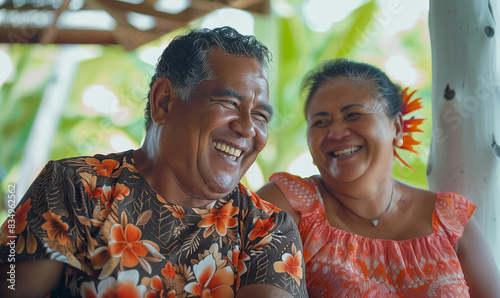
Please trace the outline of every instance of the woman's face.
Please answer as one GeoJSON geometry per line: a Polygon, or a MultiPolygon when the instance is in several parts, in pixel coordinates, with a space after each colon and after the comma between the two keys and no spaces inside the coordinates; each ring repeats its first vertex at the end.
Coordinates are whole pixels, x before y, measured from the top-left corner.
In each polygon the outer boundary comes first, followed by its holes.
{"type": "Polygon", "coordinates": [[[378,179],[392,174],[393,143],[398,133],[397,119],[392,120],[388,117],[383,104],[374,98],[370,92],[370,87],[363,83],[355,85],[348,79],[341,77],[324,83],[316,91],[311,99],[306,115],[308,126],[308,143],[313,159],[324,179],[333,182],[352,182],[363,177],[371,179],[378,179]]]}

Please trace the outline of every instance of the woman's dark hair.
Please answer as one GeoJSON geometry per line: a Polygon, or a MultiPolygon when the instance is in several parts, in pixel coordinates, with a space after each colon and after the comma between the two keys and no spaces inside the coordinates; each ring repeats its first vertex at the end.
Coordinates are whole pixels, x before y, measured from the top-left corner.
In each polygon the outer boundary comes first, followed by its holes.
{"type": "Polygon", "coordinates": [[[146,131],[148,131],[152,123],[150,112],[150,98],[152,88],[156,80],[160,77],[167,77],[172,83],[174,92],[183,100],[189,100],[193,95],[197,87],[202,81],[207,80],[214,79],[208,60],[208,55],[216,49],[219,49],[226,53],[239,56],[243,56],[258,60],[262,66],[264,70],[268,70],[268,65],[271,60],[271,54],[267,47],[251,35],[242,35],[232,28],[227,26],[226,27],[216,28],[212,30],[206,28],[190,30],[187,34],[178,36],[173,39],[164,51],[158,61],[155,73],[151,79],[145,112],[146,124],[146,131]]]}
{"type": "Polygon", "coordinates": [[[336,78],[341,77],[351,80],[353,84],[360,85],[365,84],[373,92],[372,95],[384,105],[388,116],[392,118],[396,116],[402,109],[402,102],[401,98],[402,90],[400,86],[393,83],[383,71],[373,65],[357,62],[342,58],[330,60],[321,64],[306,75],[302,84],[302,89],[307,95],[304,110],[306,115],[310,103],[313,96],[316,91],[320,87],[326,82],[332,81],[336,78]]]}

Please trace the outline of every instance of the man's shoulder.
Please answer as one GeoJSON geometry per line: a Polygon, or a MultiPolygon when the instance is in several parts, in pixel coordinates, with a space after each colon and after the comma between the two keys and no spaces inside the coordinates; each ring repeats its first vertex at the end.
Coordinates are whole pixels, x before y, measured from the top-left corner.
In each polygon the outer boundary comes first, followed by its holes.
{"type": "Polygon", "coordinates": [[[262,212],[267,213],[271,212],[278,213],[283,211],[275,206],[273,204],[262,199],[254,192],[242,184],[240,183],[238,187],[240,196],[239,194],[238,201],[239,199],[239,205],[248,209],[256,209],[262,212]]]}
{"type": "Polygon", "coordinates": [[[51,160],[52,163],[63,164],[71,164],[73,163],[87,160],[87,161],[91,160],[95,160],[101,162],[107,160],[109,160],[122,161],[124,157],[129,155],[133,155],[133,150],[130,150],[122,152],[100,153],[93,155],[88,155],[76,156],[58,159],[56,160],[51,160]]]}
{"type": "Polygon", "coordinates": [[[98,177],[110,178],[118,175],[123,167],[128,167],[132,172],[136,172],[133,165],[133,150],[128,150],[130,151],[104,154],[97,154],[90,156],[78,156],[59,159],[50,161],[46,164],[41,173],[56,173],[61,177],[65,176],[67,177],[76,175],[77,180],[80,180],[82,173],[89,173],[98,177]],[[115,171],[117,175],[112,175],[115,171]],[[132,165],[128,163],[132,161],[132,165]]]}

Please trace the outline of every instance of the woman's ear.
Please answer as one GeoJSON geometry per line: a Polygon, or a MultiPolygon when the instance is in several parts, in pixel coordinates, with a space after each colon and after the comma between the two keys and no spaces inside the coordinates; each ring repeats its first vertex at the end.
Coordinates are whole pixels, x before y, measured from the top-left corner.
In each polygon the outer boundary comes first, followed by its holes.
{"type": "Polygon", "coordinates": [[[154,123],[159,126],[165,123],[169,108],[172,103],[172,101],[176,96],[171,83],[169,79],[164,77],[160,77],[154,83],[151,91],[150,100],[150,107],[151,117],[154,123]]]}
{"type": "Polygon", "coordinates": [[[401,143],[403,139],[403,128],[404,122],[401,111],[396,116],[394,120],[395,129],[394,144],[395,145],[399,147],[400,146],[402,146],[398,144],[401,143]]]}

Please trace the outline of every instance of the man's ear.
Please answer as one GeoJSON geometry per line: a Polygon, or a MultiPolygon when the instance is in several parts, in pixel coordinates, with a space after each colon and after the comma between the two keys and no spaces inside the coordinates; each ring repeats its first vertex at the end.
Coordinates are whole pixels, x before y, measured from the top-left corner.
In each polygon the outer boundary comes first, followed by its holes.
{"type": "Polygon", "coordinates": [[[151,117],[153,121],[156,125],[161,125],[165,123],[168,112],[173,100],[176,96],[172,86],[171,81],[167,78],[163,77],[159,77],[154,83],[151,91],[150,100],[150,107],[151,117]]]}

